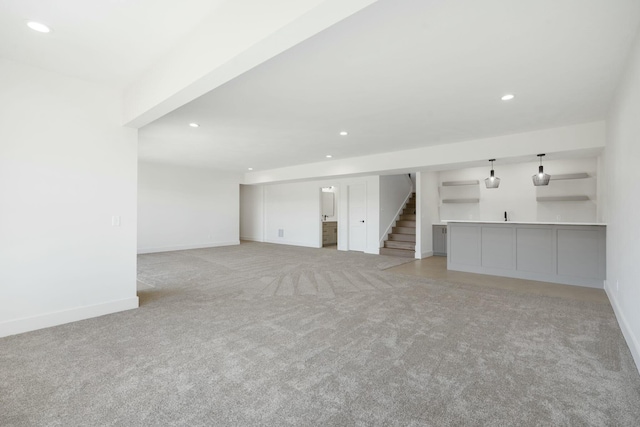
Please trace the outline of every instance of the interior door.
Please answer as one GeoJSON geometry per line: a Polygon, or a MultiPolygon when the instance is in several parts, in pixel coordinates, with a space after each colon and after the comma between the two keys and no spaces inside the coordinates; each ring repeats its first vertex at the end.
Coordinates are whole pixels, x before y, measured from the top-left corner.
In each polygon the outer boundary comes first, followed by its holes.
{"type": "Polygon", "coordinates": [[[348,219],[349,223],[348,250],[364,252],[366,247],[366,184],[362,184],[348,185],[348,219]]]}

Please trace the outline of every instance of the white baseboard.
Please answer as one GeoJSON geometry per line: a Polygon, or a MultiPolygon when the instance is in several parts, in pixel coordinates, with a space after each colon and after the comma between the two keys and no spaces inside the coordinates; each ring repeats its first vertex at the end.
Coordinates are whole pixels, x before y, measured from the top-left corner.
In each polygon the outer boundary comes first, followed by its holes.
{"type": "Polygon", "coordinates": [[[197,244],[191,244],[175,245],[159,247],[143,248],[138,248],[137,253],[142,254],[175,251],[181,250],[198,249],[226,246],[239,245],[241,240],[234,240],[236,241],[222,242],[212,242],[197,244]]]}
{"type": "Polygon", "coordinates": [[[73,322],[114,313],[137,308],[139,305],[138,296],[131,298],[75,308],[66,310],[48,313],[31,317],[7,321],[0,323],[0,337],[8,336],[36,330],[73,322]]]}
{"type": "Polygon", "coordinates": [[[434,255],[433,251],[428,251],[426,252],[422,252],[419,259],[422,259],[434,256],[434,255]]]}
{"type": "Polygon", "coordinates": [[[638,371],[640,372],[640,342],[630,327],[622,311],[621,310],[617,300],[607,285],[605,285],[605,290],[615,314],[624,337],[630,350],[638,371]]]}

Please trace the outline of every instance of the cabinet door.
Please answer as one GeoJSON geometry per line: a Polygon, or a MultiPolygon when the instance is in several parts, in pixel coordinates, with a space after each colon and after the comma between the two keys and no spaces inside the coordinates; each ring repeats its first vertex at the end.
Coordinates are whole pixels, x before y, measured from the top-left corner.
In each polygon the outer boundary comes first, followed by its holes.
{"type": "Polygon", "coordinates": [[[446,226],[441,226],[437,225],[433,227],[433,249],[434,255],[446,255],[447,251],[447,247],[446,245],[447,241],[446,226]]]}

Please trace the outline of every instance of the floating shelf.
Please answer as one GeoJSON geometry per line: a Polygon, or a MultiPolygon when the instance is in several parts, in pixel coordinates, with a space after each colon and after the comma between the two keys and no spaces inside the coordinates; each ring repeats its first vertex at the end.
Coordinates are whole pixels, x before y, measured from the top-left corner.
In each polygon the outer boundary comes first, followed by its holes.
{"type": "Polygon", "coordinates": [[[458,199],[444,199],[443,198],[442,203],[479,203],[480,198],[460,198],[458,199]]]}
{"type": "Polygon", "coordinates": [[[573,173],[569,174],[561,174],[551,175],[551,180],[563,180],[578,179],[582,179],[589,178],[589,174],[587,173],[573,173]]]}
{"type": "Polygon", "coordinates": [[[586,201],[590,200],[589,196],[583,195],[574,195],[572,196],[558,196],[538,197],[535,199],[539,202],[555,202],[576,201],[586,201]]]}
{"type": "Polygon", "coordinates": [[[442,182],[442,186],[456,186],[475,185],[479,185],[479,181],[477,180],[469,180],[467,181],[452,181],[442,182]]]}

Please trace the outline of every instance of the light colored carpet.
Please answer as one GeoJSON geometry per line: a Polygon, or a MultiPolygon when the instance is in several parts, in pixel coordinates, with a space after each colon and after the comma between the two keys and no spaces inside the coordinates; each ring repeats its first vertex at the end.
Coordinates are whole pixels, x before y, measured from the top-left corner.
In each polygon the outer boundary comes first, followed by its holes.
{"type": "Polygon", "coordinates": [[[450,283],[391,273],[381,270],[410,260],[388,257],[245,242],[241,246],[145,255],[139,256],[140,309],[0,339],[0,426],[173,426],[313,426],[389,425],[408,426],[637,426],[640,419],[640,379],[609,304],[450,283]]]}

